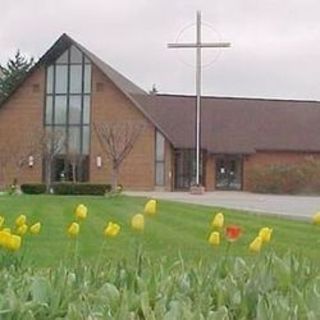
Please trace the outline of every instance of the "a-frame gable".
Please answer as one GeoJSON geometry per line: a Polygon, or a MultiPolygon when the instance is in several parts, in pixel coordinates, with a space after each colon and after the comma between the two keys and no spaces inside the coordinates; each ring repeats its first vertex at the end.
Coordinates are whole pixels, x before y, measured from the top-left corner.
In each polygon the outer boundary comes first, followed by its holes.
{"type": "Polygon", "coordinates": [[[79,49],[90,61],[94,65],[112,81],[116,86],[153,125],[162,133],[171,144],[173,140],[169,136],[157,122],[134,97],[141,95],[146,96],[149,94],[137,86],[131,81],[122,75],[91,52],[80,44],[64,33],[49,49],[30,70],[22,80],[17,84],[6,98],[2,101],[0,101],[0,108],[13,94],[35,70],[37,70],[40,65],[47,65],[51,63],[61,56],[62,53],[72,45],[79,49]]]}

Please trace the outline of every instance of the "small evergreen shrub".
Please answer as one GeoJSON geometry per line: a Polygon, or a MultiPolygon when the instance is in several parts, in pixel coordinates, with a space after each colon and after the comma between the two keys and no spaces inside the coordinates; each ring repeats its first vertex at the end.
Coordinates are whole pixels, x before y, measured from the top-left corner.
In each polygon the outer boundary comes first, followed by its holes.
{"type": "Polygon", "coordinates": [[[44,194],[46,192],[46,188],[45,184],[35,183],[33,184],[22,184],[21,187],[22,192],[26,194],[44,194]]]}
{"type": "Polygon", "coordinates": [[[97,195],[102,196],[111,191],[111,185],[109,184],[102,184],[80,183],[56,183],[52,186],[54,193],[54,194],[61,195],[97,195]]]}

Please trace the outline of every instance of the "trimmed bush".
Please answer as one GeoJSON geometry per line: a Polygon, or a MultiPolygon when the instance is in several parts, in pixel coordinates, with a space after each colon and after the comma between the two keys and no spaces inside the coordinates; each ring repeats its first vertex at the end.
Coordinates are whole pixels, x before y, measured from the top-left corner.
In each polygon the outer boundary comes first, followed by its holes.
{"type": "Polygon", "coordinates": [[[101,184],[79,183],[56,183],[52,185],[54,193],[54,194],[63,195],[98,195],[102,196],[111,191],[111,185],[107,184],[101,184]]]}
{"type": "Polygon", "coordinates": [[[22,192],[26,194],[44,194],[46,192],[46,188],[45,184],[39,184],[33,183],[35,184],[22,184],[21,187],[22,192]]]}

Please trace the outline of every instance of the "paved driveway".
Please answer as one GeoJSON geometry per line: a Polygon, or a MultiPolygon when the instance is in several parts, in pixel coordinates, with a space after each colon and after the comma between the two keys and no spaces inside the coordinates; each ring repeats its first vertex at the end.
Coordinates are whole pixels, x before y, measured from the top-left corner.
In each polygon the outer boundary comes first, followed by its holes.
{"type": "Polygon", "coordinates": [[[267,195],[257,194],[243,192],[218,191],[214,192],[208,192],[203,195],[192,195],[187,192],[126,192],[126,195],[152,197],[158,199],[162,199],[197,204],[221,207],[251,211],[259,213],[266,213],[275,215],[286,216],[297,219],[309,219],[316,211],[320,211],[320,197],[308,196],[267,195]]]}

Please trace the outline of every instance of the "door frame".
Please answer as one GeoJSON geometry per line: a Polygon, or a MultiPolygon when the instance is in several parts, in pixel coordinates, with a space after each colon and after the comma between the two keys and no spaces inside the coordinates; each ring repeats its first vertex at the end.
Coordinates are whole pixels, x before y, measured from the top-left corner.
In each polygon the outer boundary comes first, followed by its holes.
{"type": "Polygon", "coordinates": [[[227,191],[242,191],[243,189],[243,180],[244,164],[244,160],[242,155],[226,155],[220,154],[222,155],[216,155],[215,158],[215,164],[214,168],[215,172],[215,188],[216,190],[227,191]],[[230,186],[224,187],[218,187],[218,168],[217,168],[219,159],[220,160],[224,160],[224,161],[229,163],[233,160],[239,161],[241,163],[239,164],[240,172],[239,176],[240,178],[240,187],[238,188],[230,188],[230,186]]]}

